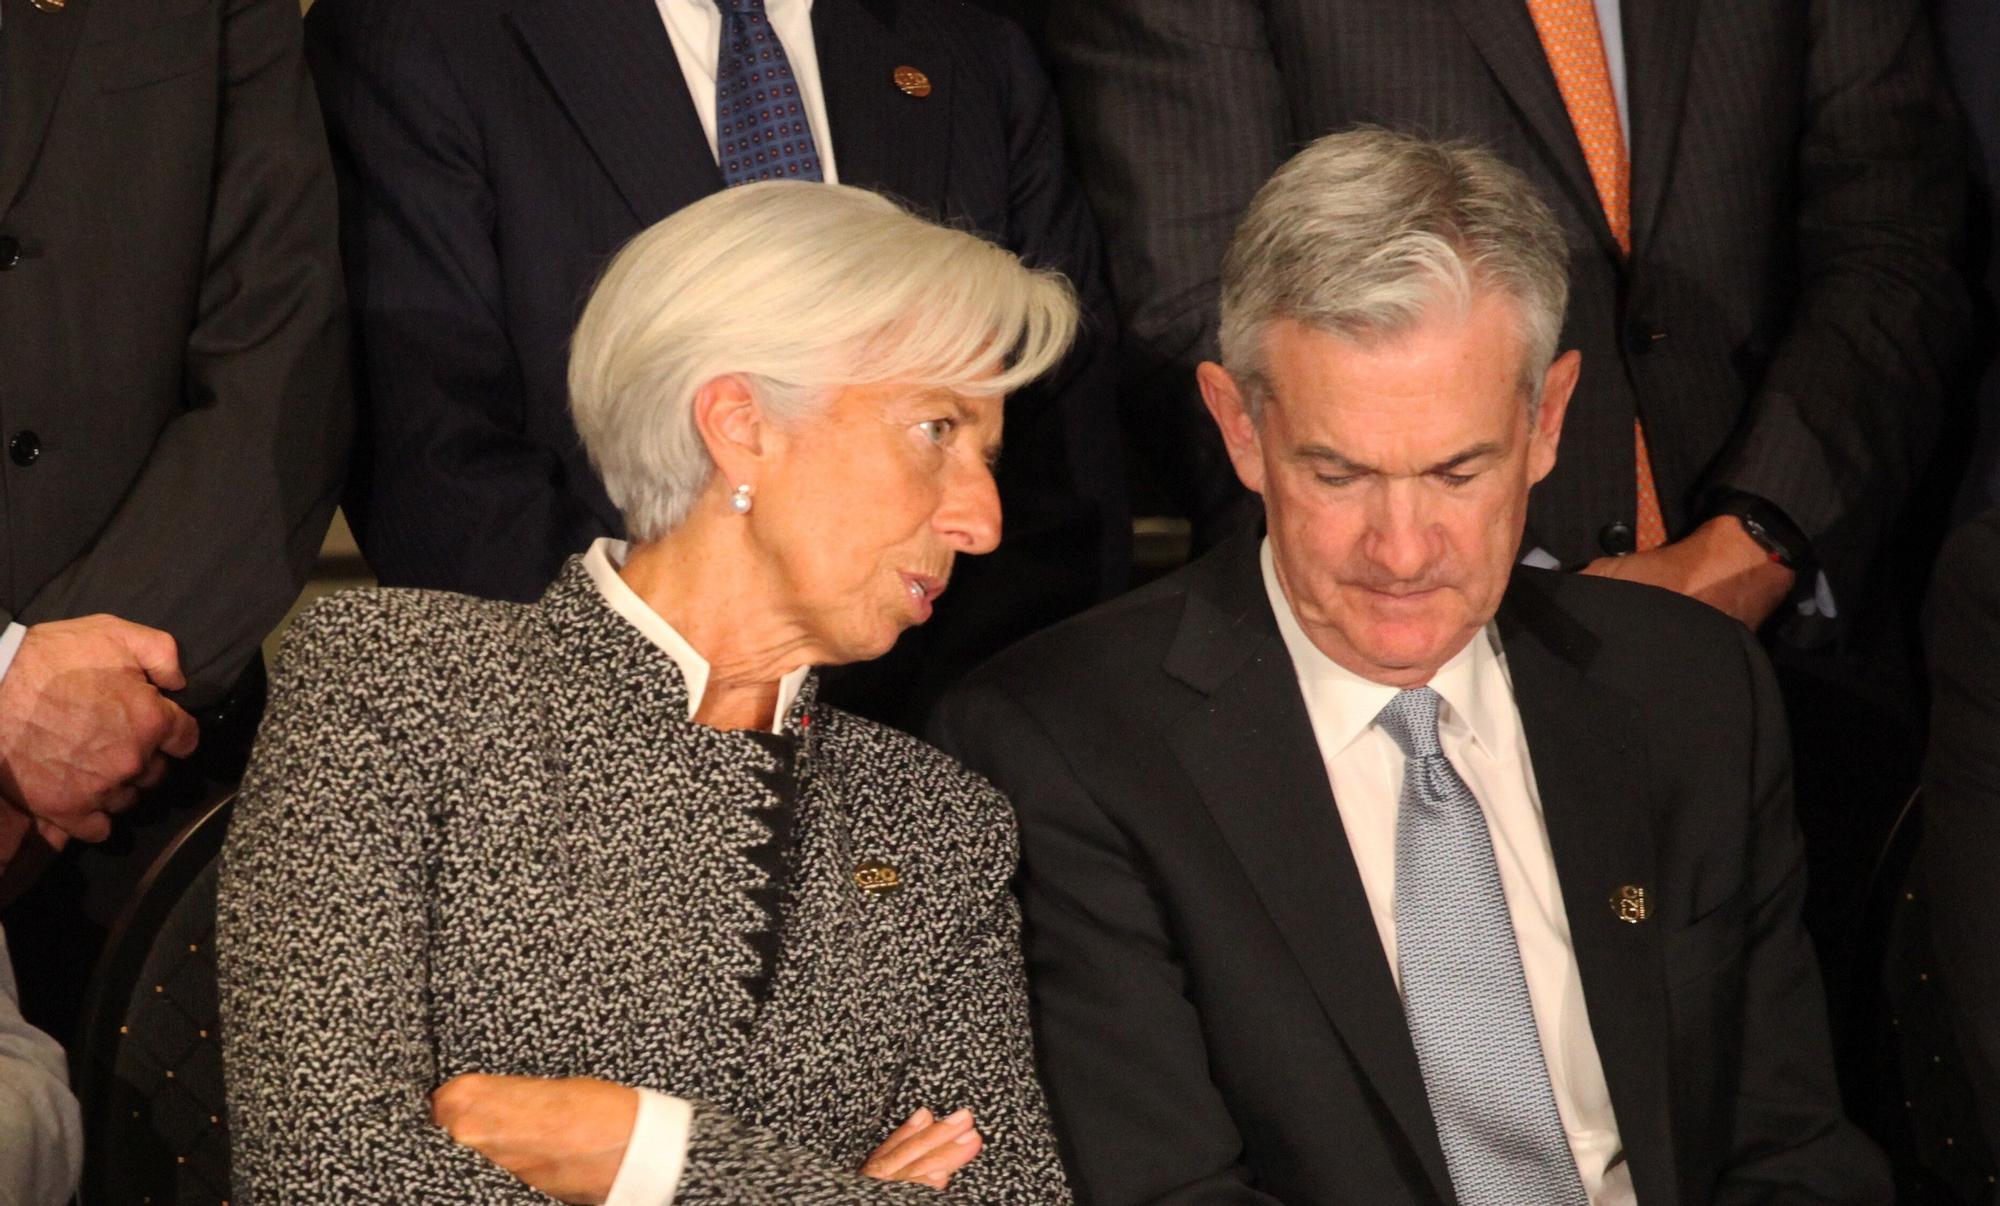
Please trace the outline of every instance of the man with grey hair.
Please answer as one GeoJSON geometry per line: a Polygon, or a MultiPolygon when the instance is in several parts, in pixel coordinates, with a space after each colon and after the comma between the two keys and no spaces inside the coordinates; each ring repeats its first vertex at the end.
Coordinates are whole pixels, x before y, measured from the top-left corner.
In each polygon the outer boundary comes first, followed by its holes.
{"type": "Polygon", "coordinates": [[[1095,1202],[1531,1203],[1888,1202],[1880,1155],[1841,1117],[1814,959],[1799,919],[1805,878],[1772,670],[1749,632],[1717,611],[1653,587],[1516,566],[1531,488],[1552,470],[1581,357],[1555,351],[1566,294],[1561,230],[1525,178],[1484,151],[1372,130],[1323,137],[1278,171],[1253,202],[1224,264],[1222,364],[1203,363],[1198,382],[1240,479],[1262,499],[1264,523],[1149,588],[1015,648],[948,697],[937,728],[942,743],[1009,792],[1022,819],[1029,967],[1044,1078],[1080,1198],[1095,1202]]]}

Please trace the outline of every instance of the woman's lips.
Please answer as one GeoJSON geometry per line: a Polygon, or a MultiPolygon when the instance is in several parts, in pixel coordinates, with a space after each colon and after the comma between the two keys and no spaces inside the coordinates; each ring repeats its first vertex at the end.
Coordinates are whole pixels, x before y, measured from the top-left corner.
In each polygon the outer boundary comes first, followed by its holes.
{"type": "Polygon", "coordinates": [[[917,623],[923,623],[932,616],[934,601],[945,589],[945,580],[931,576],[902,572],[901,576],[906,592],[910,599],[917,623]]]}

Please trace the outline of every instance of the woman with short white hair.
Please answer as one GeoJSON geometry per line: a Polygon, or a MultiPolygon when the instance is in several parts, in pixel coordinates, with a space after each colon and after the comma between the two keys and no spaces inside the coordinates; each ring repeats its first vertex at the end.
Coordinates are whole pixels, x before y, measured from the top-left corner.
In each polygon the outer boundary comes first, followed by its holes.
{"type": "Polygon", "coordinates": [[[311,608],[288,636],[225,852],[218,914],[225,1052],[237,1201],[601,1202],[652,1203],[916,1200],[943,1188],[963,1201],[1060,1202],[1068,1198],[1032,1064],[1013,897],[1014,823],[1000,794],[925,744],[817,702],[814,667],[873,658],[928,615],[958,556],[993,549],[1002,523],[992,477],[1005,395],[1056,364],[1077,321],[1067,284],[972,236],[917,220],[876,195],[840,186],[770,182],[718,193],[651,228],[616,257],[575,333],[570,384],[577,429],[632,537],[574,557],[538,604],[515,605],[420,591],[353,591],[311,608]]]}

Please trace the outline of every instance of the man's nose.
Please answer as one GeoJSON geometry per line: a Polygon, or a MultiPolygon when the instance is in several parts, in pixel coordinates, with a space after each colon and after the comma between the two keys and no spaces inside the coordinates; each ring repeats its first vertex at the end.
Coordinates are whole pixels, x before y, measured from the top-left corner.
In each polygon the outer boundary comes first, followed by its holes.
{"type": "Polygon", "coordinates": [[[1436,535],[1429,510],[1407,482],[1391,482],[1370,517],[1368,555],[1385,571],[1397,579],[1417,578],[1431,563],[1435,553],[1436,535]]]}

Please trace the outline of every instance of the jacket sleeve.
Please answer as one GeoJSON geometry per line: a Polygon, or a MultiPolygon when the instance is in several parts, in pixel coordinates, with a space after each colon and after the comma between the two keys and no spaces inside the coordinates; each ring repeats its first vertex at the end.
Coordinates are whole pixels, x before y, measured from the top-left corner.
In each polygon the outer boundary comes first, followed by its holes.
{"type": "Polygon", "coordinates": [[[1072,1181],[1081,1200],[1114,1203],[1274,1205],[1275,1200],[1251,1187],[1239,1131],[1208,1070],[1208,1045],[1166,922],[1139,859],[1117,827],[1091,797],[1039,722],[999,688],[976,681],[947,696],[931,732],[939,746],[1004,786],[1021,816],[1024,854],[1020,888],[1026,917],[1033,1018],[1043,1077],[1072,1181]]]}
{"type": "Polygon", "coordinates": [[[1961,122],[1948,94],[1926,9],[1918,0],[1815,0],[1810,6],[1806,114],[1797,160],[1799,296],[1777,354],[1751,402],[1742,438],[1710,484],[1758,496],[1778,506],[1809,540],[1837,598],[1855,598],[1890,524],[1929,458],[1940,425],[1947,383],[1968,331],[1969,304],[1954,261],[1964,222],[1967,187],[1961,122]]]}
{"type": "Polygon", "coordinates": [[[1744,1036],[1734,1097],[1717,1160],[1719,1175],[1710,1200],[1720,1206],[1888,1203],[1894,1199],[1885,1163],[1875,1146],[1845,1117],[1834,1076],[1823,989],[1815,954],[1801,919],[1806,887],[1805,851],[1793,804],[1790,743],[1775,676],[1751,632],[1735,630],[1751,685],[1752,704],[1748,908],[1738,1033],[1744,1036]]]}
{"type": "Polygon", "coordinates": [[[315,559],[339,493],[350,426],[347,331],[335,236],[334,187],[311,83],[302,65],[296,0],[230,0],[223,14],[215,173],[196,323],[188,337],[184,387],[187,409],[164,428],[141,474],[86,552],[41,588],[16,617],[26,624],[102,611],[165,629],[176,637],[192,701],[204,703],[223,695],[294,600],[315,559]]]}
{"type": "Polygon", "coordinates": [[[1071,1200],[1055,1145],[1030,1041],[1026,984],[1019,954],[1019,910],[1002,882],[941,980],[931,1003],[928,1045],[914,1056],[889,1115],[898,1121],[923,1106],[942,1116],[963,1107],[971,1109],[985,1144],[980,1154],[954,1178],[945,1196],[915,1184],[879,1182],[781,1140],[772,1132],[698,1101],[676,1206],[700,1203],[787,1204],[948,1201],[972,1204],[1026,1203],[1061,1206],[1071,1200]]]}
{"type": "Polygon", "coordinates": [[[430,1117],[429,1095],[440,1081],[427,1020],[430,889],[425,849],[431,829],[428,798],[406,766],[390,720],[354,674],[372,660],[336,600],[306,612],[287,636],[257,749],[234,806],[219,884],[217,932],[225,1069],[236,1198],[243,1203],[373,1201],[540,1205],[552,1202],[473,1150],[456,1144],[430,1117]]]}
{"type": "Polygon", "coordinates": [[[1254,193],[1292,151],[1295,139],[1262,5],[1255,0],[1085,0],[1051,8],[1048,38],[1083,184],[1106,234],[1110,280],[1123,322],[1128,425],[1205,544],[1246,498],[1194,385],[1195,364],[1216,357],[1220,266],[1230,237],[1254,193]]]}
{"type": "Polygon", "coordinates": [[[548,585],[565,558],[606,533],[600,520],[563,485],[565,470],[556,451],[526,434],[526,390],[508,331],[497,237],[498,203],[488,180],[483,140],[425,4],[395,0],[322,0],[307,18],[307,55],[321,94],[339,183],[341,244],[353,300],[361,423],[354,478],[345,500],[361,546],[378,578],[387,585],[438,587],[492,598],[531,601],[548,585]]]}

